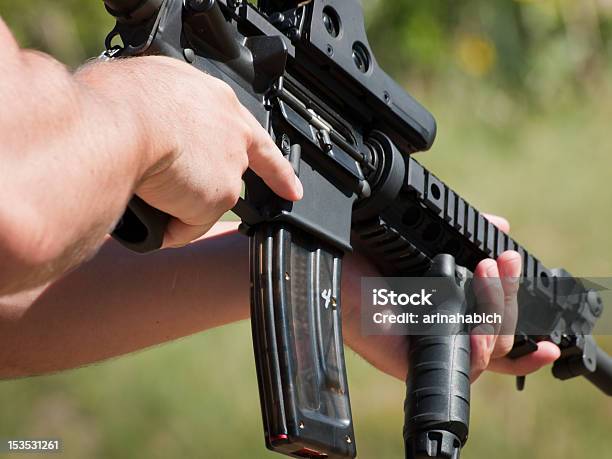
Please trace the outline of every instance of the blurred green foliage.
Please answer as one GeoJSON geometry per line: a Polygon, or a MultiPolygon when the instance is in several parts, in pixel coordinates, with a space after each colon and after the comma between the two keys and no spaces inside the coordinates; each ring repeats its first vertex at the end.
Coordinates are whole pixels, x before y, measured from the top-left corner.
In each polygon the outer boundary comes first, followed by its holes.
{"type": "MultiPolygon", "coordinates": [[[[608,187],[612,165],[612,148],[609,135],[612,106],[610,55],[612,47],[612,3],[608,0],[425,0],[365,0],[370,38],[379,61],[437,116],[440,131],[434,149],[418,158],[479,208],[506,215],[513,224],[512,234],[551,266],[563,265],[580,276],[602,276],[612,274],[609,228],[612,224],[612,188],[608,187]]],[[[64,438],[65,458],[273,458],[264,448],[248,323],[240,323],[109,362],[62,374],[0,383],[0,437],[57,436],[64,438]]],[[[526,392],[517,394],[511,377],[486,373],[473,387],[472,435],[463,457],[504,459],[607,457],[611,449],[612,403],[583,381],[558,382],[546,370],[528,378],[526,392]]],[[[24,46],[45,50],[72,67],[100,53],[105,35],[113,26],[100,1],[64,0],[0,0],[0,13],[24,46]]],[[[359,457],[381,459],[403,457],[401,433],[404,384],[378,373],[349,351],[348,363],[359,457]]],[[[612,353],[612,339],[606,336],[602,344],[612,353]]]]}
{"type": "Polygon", "coordinates": [[[599,79],[604,78],[609,67],[612,45],[612,5],[607,1],[586,0],[579,2],[568,0],[495,0],[491,1],[475,0],[448,1],[444,0],[418,1],[400,1],[377,0],[365,3],[370,13],[369,30],[378,58],[384,67],[400,74],[419,76],[425,80],[436,80],[442,73],[460,79],[466,76],[478,79],[480,84],[502,85],[504,90],[514,90],[514,96],[520,96],[521,91],[532,100],[546,103],[560,91],[578,88],[586,84],[597,84],[599,79]]]}
{"type": "Polygon", "coordinates": [[[32,0],[21,1],[11,0],[0,0],[0,15],[9,26],[22,46],[46,51],[71,67],[76,67],[88,58],[98,56],[104,49],[104,37],[112,28],[114,22],[103,6],[102,0],[60,0],[56,1],[32,0]]]}

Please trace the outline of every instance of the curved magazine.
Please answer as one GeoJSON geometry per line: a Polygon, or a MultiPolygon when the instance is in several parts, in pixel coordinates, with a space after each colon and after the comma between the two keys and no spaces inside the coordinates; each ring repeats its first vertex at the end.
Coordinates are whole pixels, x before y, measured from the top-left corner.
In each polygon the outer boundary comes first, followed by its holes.
{"type": "Polygon", "coordinates": [[[266,224],[257,228],[251,238],[251,316],[254,348],[266,444],[269,449],[296,457],[313,457],[340,458],[355,457],[355,446],[342,340],[340,298],[341,253],[321,245],[310,237],[303,237],[298,231],[279,224],[266,224]]]}

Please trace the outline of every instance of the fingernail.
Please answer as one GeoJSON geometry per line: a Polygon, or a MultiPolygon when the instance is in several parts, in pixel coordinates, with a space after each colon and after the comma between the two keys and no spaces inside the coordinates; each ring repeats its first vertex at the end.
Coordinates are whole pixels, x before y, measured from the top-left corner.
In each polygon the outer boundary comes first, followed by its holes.
{"type": "Polygon", "coordinates": [[[492,353],[494,349],[495,343],[495,336],[493,335],[488,335],[487,338],[487,348],[489,353],[492,353]]]}
{"type": "Polygon", "coordinates": [[[514,262],[519,261],[522,259],[520,253],[516,251],[512,250],[507,250],[509,251],[504,252],[506,257],[509,257],[509,260],[514,262]]]}
{"type": "Polygon", "coordinates": [[[300,180],[296,174],[295,179],[295,183],[297,194],[298,192],[299,199],[302,199],[304,193],[303,186],[300,180]]]}
{"type": "Polygon", "coordinates": [[[499,277],[498,269],[496,264],[491,264],[491,266],[490,267],[486,269],[486,273],[487,277],[499,277]]]}

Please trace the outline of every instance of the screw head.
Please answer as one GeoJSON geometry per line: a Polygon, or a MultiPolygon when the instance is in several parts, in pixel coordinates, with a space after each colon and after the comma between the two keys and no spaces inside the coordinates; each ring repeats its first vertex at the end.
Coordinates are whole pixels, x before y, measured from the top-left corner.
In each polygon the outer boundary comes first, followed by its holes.
{"type": "Polygon", "coordinates": [[[189,48],[185,48],[183,51],[183,55],[186,61],[190,63],[193,63],[195,60],[195,53],[193,49],[189,48]]]}
{"type": "Polygon", "coordinates": [[[279,12],[273,12],[268,18],[271,23],[275,25],[283,23],[285,21],[285,17],[283,13],[279,12]]]}
{"type": "Polygon", "coordinates": [[[296,27],[292,27],[287,31],[287,35],[290,40],[295,41],[293,40],[297,40],[300,38],[300,34],[298,29],[296,27]]]}

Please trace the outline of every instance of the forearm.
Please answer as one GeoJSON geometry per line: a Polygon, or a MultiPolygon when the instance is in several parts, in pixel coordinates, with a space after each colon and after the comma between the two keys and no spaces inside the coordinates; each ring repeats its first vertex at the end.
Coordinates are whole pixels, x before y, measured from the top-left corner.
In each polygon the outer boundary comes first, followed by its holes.
{"type": "MultiPolygon", "coordinates": [[[[53,372],[76,367],[118,356],[250,317],[249,298],[248,239],[237,233],[237,223],[221,222],[216,225],[204,239],[182,249],[161,251],[144,256],[133,254],[110,240],[105,244],[96,257],[49,286],[20,295],[0,297],[0,379],[53,372]]],[[[396,361],[406,354],[401,337],[361,337],[360,303],[360,278],[365,275],[375,276],[378,272],[364,259],[355,254],[345,257],[342,291],[344,336],[346,344],[388,373],[398,375],[396,361]]]]}
{"type": "MultiPolygon", "coordinates": [[[[14,292],[48,281],[93,253],[121,214],[138,180],[159,158],[153,157],[138,103],[138,93],[122,94],[127,90],[121,85],[104,84],[110,64],[89,66],[87,71],[73,76],[59,63],[44,54],[20,49],[8,39],[9,33],[1,22],[0,44],[7,46],[0,53],[0,70],[3,74],[3,84],[0,90],[0,137],[2,141],[1,159],[4,173],[0,184],[0,278],[0,294],[14,292]]],[[[113,73],[130,75],[118,64],[113,73]]]]}
{"type": "Polygon", "coordinates": [[[382,275],[365,257],[356,253],[345,255],[343,266],[342,281],[342,326],[344,343],[363,358],[382,371],[401,380],[405,380],[408,355],[407,337],[394,335],[366,335],[362,334],[361,301],[361,281],[363,277],[377,277],[382,275]]]}
{"type": "Polygon", "coordinates": [[[117,356],[247,318],[249,312],[248,239],[234,231],[236,224],[220,225],[227,232],[219,237],[211,237],[182,249],[162,251],[146,256],[133,255],[113,242],[106,243],[95,258],[53,284],[36,293],[0,298],[0,377],[6,378],[53,372],[76,367],[117,356]]]}

